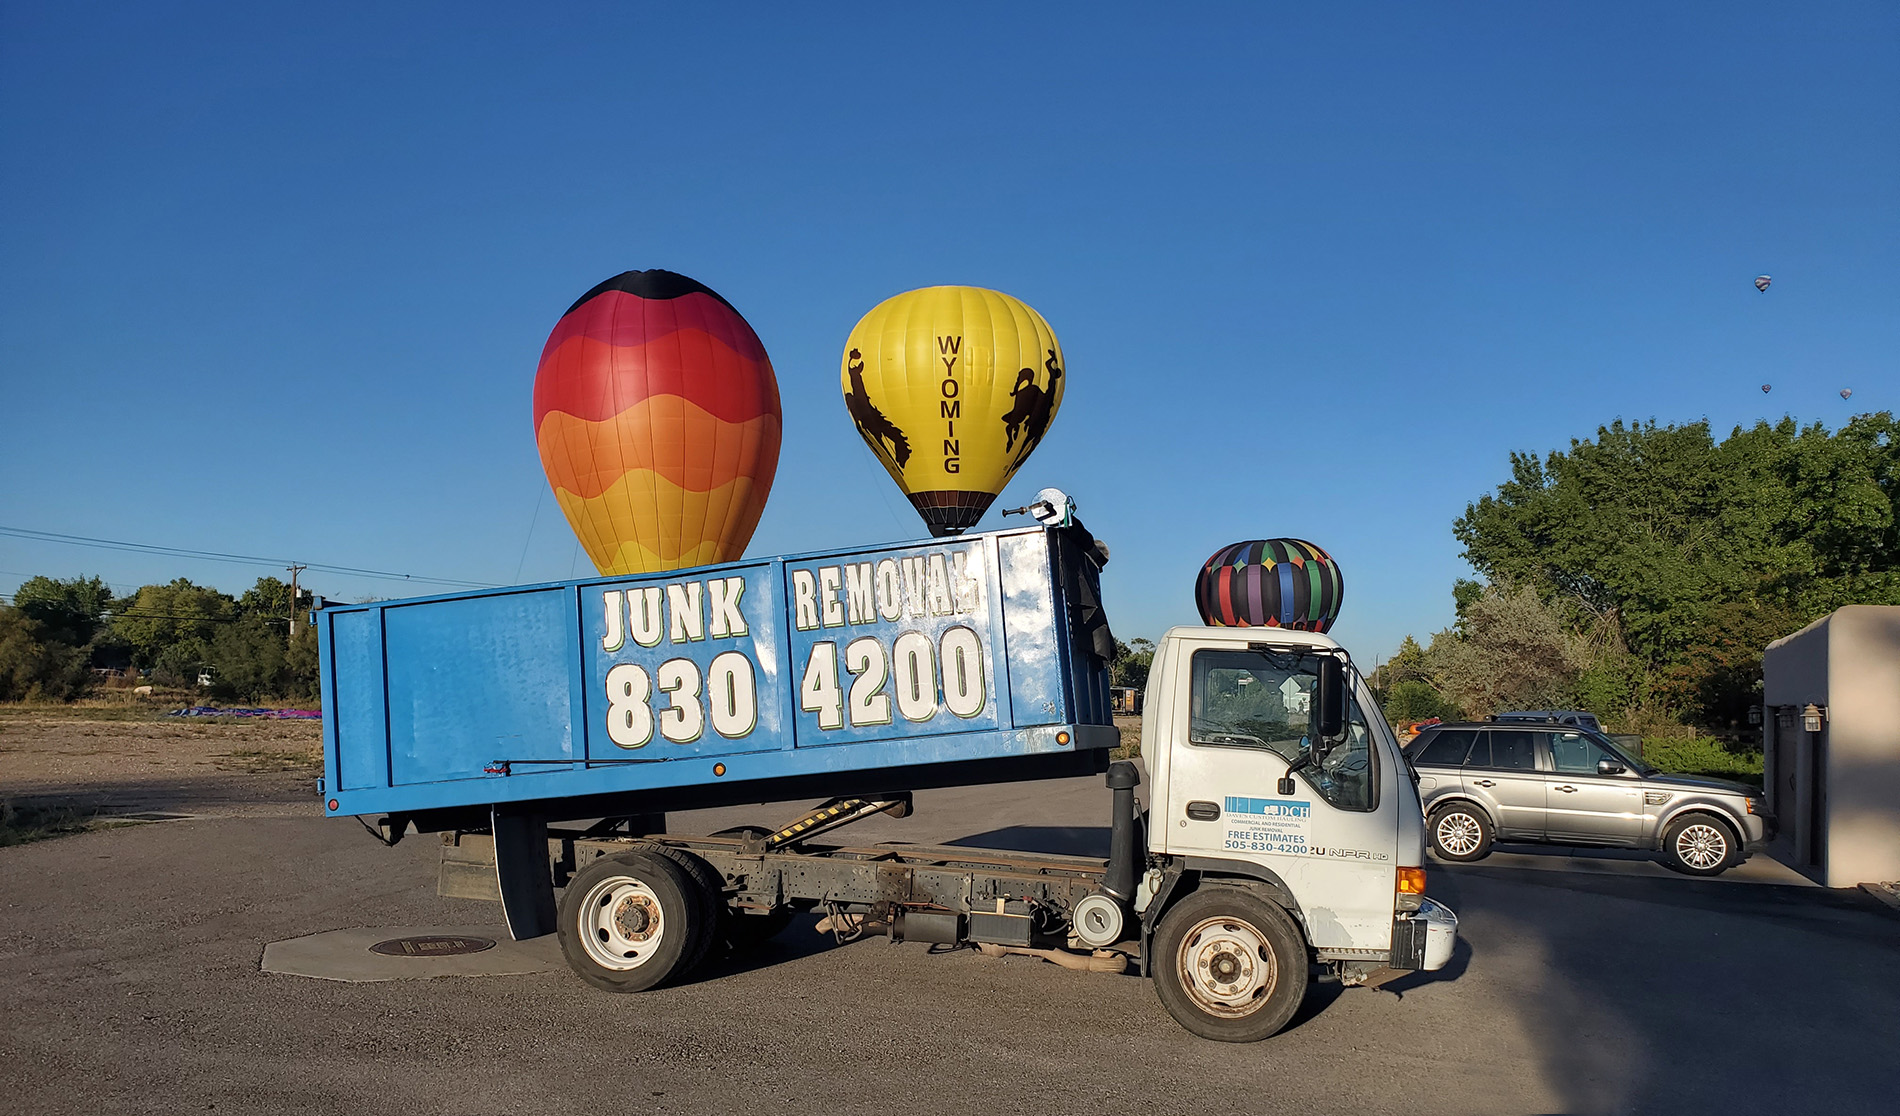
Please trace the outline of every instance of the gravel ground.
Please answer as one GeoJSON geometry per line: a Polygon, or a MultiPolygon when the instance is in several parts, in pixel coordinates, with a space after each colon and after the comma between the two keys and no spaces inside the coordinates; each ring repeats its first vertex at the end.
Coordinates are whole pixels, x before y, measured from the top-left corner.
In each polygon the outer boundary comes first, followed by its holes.
{"type": "Polygon", "coordinates": [[[83,712],[0,706],[0,798],[18,804],[71,804],[89,812],[112,814],[153,811],[216,815],[318,815],[314,782],[321,769],[321,728],[318,722],[213,718],[174,718],[156,714],[94,719],[83,712]]]}
{"type": "MultiPolygon", "coordinates": [[[[1900,1026],[1900,919],[1869,896],[1764,881],[1682,879],[1634,862],[1506,854],[1478,866],[1433,866],[1431,892],[1461,913],[1462,944],[1449,969],[1374,991],[1317,987],[1286,1034],[1242,1048],[1193,1039],[1163,1013],[1146,981],[871,940],[837,947],[801,920],[749,962],[722,961],[683,986],[624,998],[594,991],[567,972],[350,985],[259,971],[265,943],[336,928],[500,925],[496,906],[434,896],[435,845],[422,837],[385,849],[348,822],[317,818],[306,777],[228,767],[247,748],[295,752],[300,726],[181,726],[20,729],[7,721],[4,794],[16,794],[22,769],[39,790],[87,794],[94,779],[118,802],[190,806],[194,819],[121,827],[0,850],[0,1086],[10,1113],[298,1112],[302,1113],[777,1112],[1085,1113],[1874,1111],[1885,1107],[1882,1073],[1900,1026]],[[128,742],[153,749],[118,763],[128,742]]],[[[913,819],[872,822],[865,839],[1100,840],[1107,796],[1096,779],[922,793],[913,819]]],[[[731,820],[681,815],[681,832],[731,820]]]]}

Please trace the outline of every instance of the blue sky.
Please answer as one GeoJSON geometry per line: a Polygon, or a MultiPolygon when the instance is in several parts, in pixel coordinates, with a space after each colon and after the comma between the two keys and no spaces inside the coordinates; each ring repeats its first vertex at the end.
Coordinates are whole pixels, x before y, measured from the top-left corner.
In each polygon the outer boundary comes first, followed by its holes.
{"type": "MultiPolygon", "coordinates": [[[[1106,604],[1123,639],[1195,620],[1190,587],[1201,561],[1225,542],[1284,534],[1316,540],[1342,561],[1348,597],[1336,634],[1367,661],[1447,624],[1460,560],[1451,521],[1506,476],[1510,450],[1550,451],[1616,418],[1732,425],[1790,413],[1807,422],[1897,406],[1900,304],[1900,11],[1888,4],[996,6],[586,5],[17,5],[0,23],[0,526],[506,584],[591,574],[546,489],[531,431],[530,392],[541,343],[573,298],[619,270],[664,266],[707,282],[746,314],[772,354],[786,403],[783,457],[753,556],[916,537],[922,526],[855,434],[838,394],[839,348],[857,317],[891,293],[944,282],[996,287],[1035,305],[1062,338],[1071,381],[1051,432],[996,507],[1058,484],[1113,549],[1106,604]]],[[[236,591],[270,570],[0,538],[0,589],[34,574],[98,574],[122,588],[181,575],[236,591]]],[[[409,595],[403,584],[326,574],[309,581],[332,596],[409,595]]]]}

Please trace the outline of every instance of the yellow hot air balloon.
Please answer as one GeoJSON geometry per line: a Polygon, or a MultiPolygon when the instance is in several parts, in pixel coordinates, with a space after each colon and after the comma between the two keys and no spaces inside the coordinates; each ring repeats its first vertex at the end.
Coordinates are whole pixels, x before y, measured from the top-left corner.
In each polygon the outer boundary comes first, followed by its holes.
{"type": "Polygon", "coordinates": [[[885,300],[864,316],[850,332],[841,366],[841,388],[858,431],[924,519],[933,535],[953,535],[973,526],[1045,434],[1060,404],[1066,380],[1061,348],[1050,326],[1034,309],[1006,294],[973,286],[941,286],[911,291],[885,300]]]}

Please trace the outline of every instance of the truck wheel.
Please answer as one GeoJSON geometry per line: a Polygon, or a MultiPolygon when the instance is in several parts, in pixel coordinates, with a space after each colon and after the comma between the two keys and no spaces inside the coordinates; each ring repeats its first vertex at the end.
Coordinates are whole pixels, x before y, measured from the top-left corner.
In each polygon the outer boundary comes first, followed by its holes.
{"type": "Polygon", "coordinates": [[[702,888],[672,859],[645,851],[599,859],[575,875],[563,893],[558,930],[564,956],[576,973],[593,986],[612,992],[639,992],[686,973],[704,952],[714,930],[702,888]]]}
{"type": "Polygon", "coordinates": [[[705,860],[688,851],[656,843],[638,846],[640,851],[664,857],[672,861],[688,874],[703,905],[703,920],[709,930],[695,940],[691,954],[685,961],[682,973],[697,968],[715,943],[723,939],[726,914],[722,891],[723,885],[719,875],[705,860]]]}
{"type": "Polygon", "coordinates": [[[1663,844],[1663,858],[1666,866],[1685,874],[1708,877],[1719,875],[1735,862],[1739,843],[1733,829],[1726,823],[1710,815],[1692,814],[1676,820],[1667,829],[1663,844]]]}
{"type": "Polygon", "coordinates": [[[1172,1016],[1188,1030],[1204,1038],[1230,1042],[1252,1042],[1280,1032],[1298,1008],[1308,985],[1308,960],[1300,932],[1283,909],[1238,888],[1214,886],[1192,893],[1165,914],[1155,934],[1154,981],[1158,997],[1172,1016]]]}
{"type": "Polygon", "coordinates": [[[1441,859],[1456,862],[1477,861],[1489,855],[1493,839],[1492,825],[1481,811],[1464,803],[1454,803],[1435,812],[1429,822],[1429,832],[1432,848],[1441,859]]]}

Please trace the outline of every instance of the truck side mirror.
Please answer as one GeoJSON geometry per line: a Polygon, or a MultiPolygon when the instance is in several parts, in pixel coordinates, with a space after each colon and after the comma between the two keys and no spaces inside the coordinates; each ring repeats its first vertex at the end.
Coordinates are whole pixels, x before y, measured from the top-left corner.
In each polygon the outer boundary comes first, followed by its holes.
{"type": "Polygon", "coordinates": [[[1343,665],[1337,658],[1328,655],[1321,657],[1318,681],[1318,713],[1317,736],[1323,739],[1336,738],[1344,732],[1346,719],[1346,686],[1343,665]]]}

